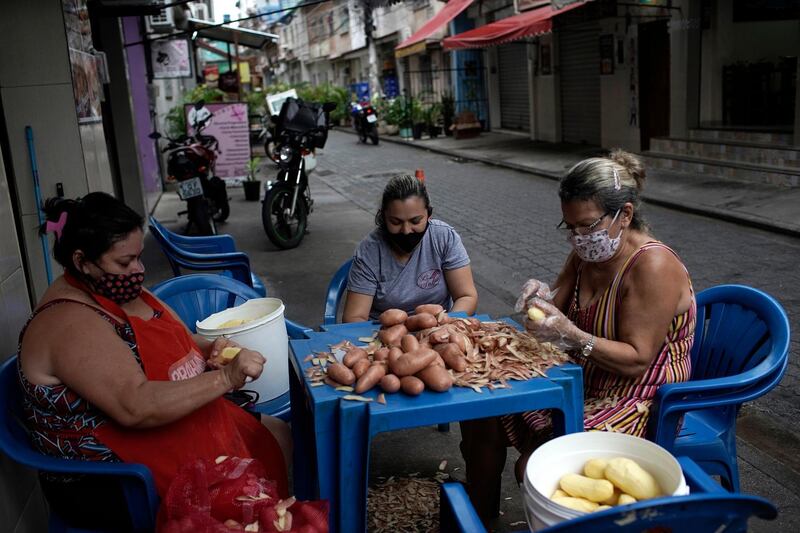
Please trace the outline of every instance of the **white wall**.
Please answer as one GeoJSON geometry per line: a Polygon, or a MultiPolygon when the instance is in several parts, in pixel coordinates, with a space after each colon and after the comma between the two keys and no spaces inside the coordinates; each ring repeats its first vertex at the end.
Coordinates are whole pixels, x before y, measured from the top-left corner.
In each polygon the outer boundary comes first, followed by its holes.
{"type": "Polygon", "coordinates": [[[703,31],[702,38],[700,122],[714,122],[721,121],[723,117],[722,102],[722,80],[723,66],[739,61],[754,61],[765,60],[775,62],[779,56],[797,56],[800,51],[800,21],[733,22],[732,2],[719,1],[715,3],[716,13],[710,29],[703,31]]]}
{"type": "Polygon", "coordinates": [[[626,34],[625,23],[616,19],[605,19],[600,21],[601,35],[610,34],[614,35],[614,73],[610,75],[600,75],[601,117],[601,146],[608,148],[622,148],[626,150],[636,152],[640,150],[640,128],[636,125],[630,125],[630,109],[633,104],[630,88],[630,79],[631,69],[636,69],[637,79],[636,90],[637,119],[641,119],[641,115],[638,111],[639,100],[638,89],[640,82],[638,78],[638,66],[631,61],[630,48],[630,41],[634,40],[638,56],[637,25],[633,24],[626,34]],[[616,46],[618,38],[624,38],[624,63],[619,65],[616,61],[616,46]]]}
{"type": "MultiPolygon", "coordinates": [[[[558,72],[558,55],[557,42],[552,33],[539,38],[539,48],[544,44],[549,44],[551,48],[551,73],[547,75],[541,75],[541,65],[539,64],[535,77],[534,109],[536,126],[536,140],[551,142],[561,142],[560,117],[560,100],[558,72]]],[[[541,60],[537,57],[537,63],[541,60]]]]}

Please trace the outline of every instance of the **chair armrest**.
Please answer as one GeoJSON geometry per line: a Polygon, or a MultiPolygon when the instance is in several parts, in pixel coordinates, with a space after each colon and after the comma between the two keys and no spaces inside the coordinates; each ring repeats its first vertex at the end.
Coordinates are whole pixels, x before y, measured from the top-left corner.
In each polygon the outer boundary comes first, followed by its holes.
{"type": "Polygon", "coordinates": [[[469,533],[487,533],[465,490],[461,483],[446,483],[441,486],[440,509],[440,526],[442,531],[469,533]]]}
{"type": "Polygon", "coordinates": [[[692,460],[688,457],[682,456],[677,459],[683,471],[685,479],[693,494],[701,492],[710,493],[720,493],[727,494],[727,492],[712,478],[705,472],[692,460]]]}
{"type": "Polygon", "coordinates": [[[313,329],[303,326],[295,322],[288,319],[285,319],[286,326],[288,335],[290,339],[308,339],[311,337],[307,334],[313,332],[313,329]]]}

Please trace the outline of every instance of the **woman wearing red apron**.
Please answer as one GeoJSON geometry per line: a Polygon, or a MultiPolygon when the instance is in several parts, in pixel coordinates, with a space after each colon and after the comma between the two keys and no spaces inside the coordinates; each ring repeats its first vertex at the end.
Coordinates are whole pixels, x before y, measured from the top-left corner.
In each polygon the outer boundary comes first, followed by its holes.
{"type": "MultiPolygon", "coordinates": [[[[231,341],[219,339],[213,343],[192,335],[167,306],[142,288],[145,272],[140,260],[143,247],[142,218],[110,195],[93,193],[77,201],[60,200],[46,204],[48,229],[56,234],[53,256],[65,267],[65,273],[50,286],[20,337],[19,376],[25,394],[24,403],[34,445],[43,453],[66,458],[143,463],[151,469],[162,498],[180,466],[196,459],[213,459],[221,455],[258,458],[264,465],[269,478],[275,481],[280,497],[287,497],[287,467],[291,444],[287,426],[274,418],[263,423],[222,397],[226,392],[242,387],[248,377],[255,378],[270,367],[262,354],[244,349],[224,368],[214,363],[216,355],[231,341]]],[[[75,496],[71,504],[81,501],[79,479],[42,479],[46,493],[75,496]]],[[[63,513],[65,503],[50,500],[63,513]]]]}

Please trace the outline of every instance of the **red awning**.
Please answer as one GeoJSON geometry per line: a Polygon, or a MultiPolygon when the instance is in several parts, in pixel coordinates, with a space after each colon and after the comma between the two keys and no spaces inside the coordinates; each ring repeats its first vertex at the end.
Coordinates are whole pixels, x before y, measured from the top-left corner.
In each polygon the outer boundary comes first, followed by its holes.
{"type": "Polygon", "coordinates": [[[526,37],[541,35],[552,32],[552,17],[584,5],[585,1],[571,4],[561,9],[556,9],[551,5],[500,20],[444,39],[443,43],[444,49],[479,48],[498,45],[526,37]]]}
{"type": "Polygon", "coordinates": [[[398,53],[403,49],[410,47],[424,40],[448,23],[466,9],[474,0],[449,0],[445,7],[426,23],[415,33],[396,47],[395,49],[398,53]]]}

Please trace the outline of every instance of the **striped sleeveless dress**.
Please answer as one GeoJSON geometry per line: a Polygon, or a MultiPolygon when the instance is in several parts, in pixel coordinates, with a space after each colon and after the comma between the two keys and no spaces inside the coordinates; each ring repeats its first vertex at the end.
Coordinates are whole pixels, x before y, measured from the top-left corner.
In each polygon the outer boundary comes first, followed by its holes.
{"type": "MultiPolygon", "coordinates": [[[[694,338],[696,315],[696,303],[687,270],[687,277],[692,295],[690,308],[673,319],[662,347],[646,372],[637,378],[627,378],[605,370],[593,363],[591,359],[578,360],[583,369],[584,399],[584,431],[598,430],[613,431],[644,437],[649,416],[649,410],[657,390],[663,384],[687,381],[690,377],[691,369],[690,353],[694,338]]],[[[582,263],[579,267],[573,297],[567,315],[579,328],[598,337],[617,340],[617,313],[621,303],[621,288],[626,276],[640,256],[648,250],[658,247],[667,250],[680,260],[675,252],[661,242],[651,241],[644,244],[628,258],[598,301],[585,309],[579,308],[579,288],[582,263]]],[[[521,450],[530,450],[552,437],[550,411],[532,411],[502,417],[502,423],[511,444],[521,450]]]]}

